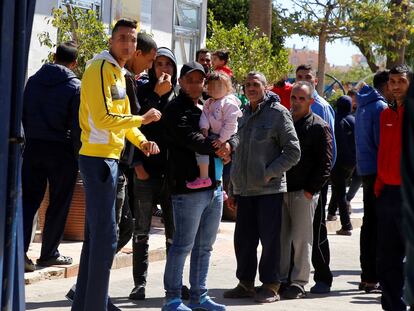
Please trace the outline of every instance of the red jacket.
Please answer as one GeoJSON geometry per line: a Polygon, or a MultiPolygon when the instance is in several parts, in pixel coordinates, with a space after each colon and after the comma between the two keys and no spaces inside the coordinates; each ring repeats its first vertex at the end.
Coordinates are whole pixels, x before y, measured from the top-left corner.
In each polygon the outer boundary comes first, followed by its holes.
{"type": "Polygon", "coordinates": [[[289,110],[290,110],[291,105],[290,102],[290,98],[293,86],[293,85],[287,82],[286,82],[284,86],[283,87],[279,87],[275,86],[271,89],[271,91],[279,96],[281,101],[281,104],[289,110]]]}
{"type": "Polygon", "coordinates": [[[226,65],[219,67],[217,67],[213,70],[216,72],[221,71],[228,75],[230,77],[234,76],[233,75],[233,73],[231,69],[226,65]]]}
{"type": "Polygon", "coordinates": [[[400,165],[402,144],[402,126],[403,122],[404,106],[402,106],[397,108],[397,112],[390,108],[385,109],[380,116],[380,140],[378,154],[378,164],[377,177],[375,185],[375,193],[377,198],[385,185],[400,185],[401,183],[400,165]]]}

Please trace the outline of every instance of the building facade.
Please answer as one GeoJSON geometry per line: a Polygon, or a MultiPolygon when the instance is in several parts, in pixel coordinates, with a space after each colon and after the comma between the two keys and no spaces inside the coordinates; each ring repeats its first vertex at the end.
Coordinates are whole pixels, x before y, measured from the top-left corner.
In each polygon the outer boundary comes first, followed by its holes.
{"type": "Polygon", "coordinates": [[[44,0],[35,2],[36,4],[28,63],[28,76],[32,75],[39,69],[49,53],[48,47],[40,45],[38,37],[41,33],[46,31],[50,33],[52,41],[56,41],[57,30],[49,22],[53,8],[60,7],[68,3],[82,8],[95,10],[100,18],[107,27],[109,36],[109,26],[116,20],[122,17],[132,18],[139,22],[139,29],[152,34],[158,45],[168,47],[174,51],[179,66],[186,62],[194,59],[196,50],[205,46],[207,13],[207,0],[44,0]]]}

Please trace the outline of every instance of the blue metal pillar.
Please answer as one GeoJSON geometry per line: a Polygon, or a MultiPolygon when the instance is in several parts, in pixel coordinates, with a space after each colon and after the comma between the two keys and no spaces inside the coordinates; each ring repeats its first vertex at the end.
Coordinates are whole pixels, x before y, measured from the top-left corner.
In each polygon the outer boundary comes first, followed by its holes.
{"type": "Polygon", "coordinates": [[[22,148],[21,119],[23,94],[27,65],[28,50],[30,43],[31,31],[35,6],[35,0],[2,0],[0,4],[0,130],[0,275],[2,281],[0,285],[0,302],[1,310],[25,311],[24,296],[24,282],[23,237],[21,193],[21,154],[22,148]]]}

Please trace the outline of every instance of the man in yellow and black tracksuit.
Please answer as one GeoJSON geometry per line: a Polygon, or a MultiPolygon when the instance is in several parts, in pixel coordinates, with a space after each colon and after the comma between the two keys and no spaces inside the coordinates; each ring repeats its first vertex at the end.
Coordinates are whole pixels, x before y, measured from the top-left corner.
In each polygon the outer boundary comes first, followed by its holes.
{"type": "Polygon", "coordinates": [[[131,115],[129,101],[126,94],[125,73],[124,65],[136,50],[136,23],[129,20],[120,20],[114,27],[110,41],[110,51],[104,51],[93,59],[83,76],[81,90],[81,99],[79,115],[80,124],[82,131],[81,137],[82,145],[79,158],[79,165],[85,189],[86,203],[85,239],[82,250],[76,291],[72,309],[77,311],[104,310],[120,310],[108,300],[108,290],[110,270],[117,245],[117,239],[115,215],[115,207],[116,189],[118,177],[118,162],[126,138],[148,155],[160,152],[155,142],[148,142],[145,137],[138,129],[140,125],[160,120],[160,112],[154,109],[142,116],[131,115]]]}

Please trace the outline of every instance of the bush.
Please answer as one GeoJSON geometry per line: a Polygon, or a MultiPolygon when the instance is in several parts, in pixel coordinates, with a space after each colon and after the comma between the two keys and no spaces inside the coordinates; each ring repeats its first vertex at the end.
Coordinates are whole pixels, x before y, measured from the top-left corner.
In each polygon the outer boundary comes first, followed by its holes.
{"type": "Polygon", "coordinates": [[[67,5],[63,8],[54,8],[52,11],[52,17],[47,17],[47,23],[52,25],[58,29],[57,38],[57,43],[53,43],[48,32],[41,33],[38,37],[41,45],[45,45],[51,49],[47,58],[43,62],[52,62],[55,48],[61,43],[67,41],[74,41],[78,46],[78,67],[74,70],[78,77],[81,78],[85,69],[86,63],[88,60],[92,59],[94,55],[99,53],[103,50],[108,48],[108,36],[104,24],[99,20],[95,11],[91,10],[87,10],[69,5],[67,5]]]}

